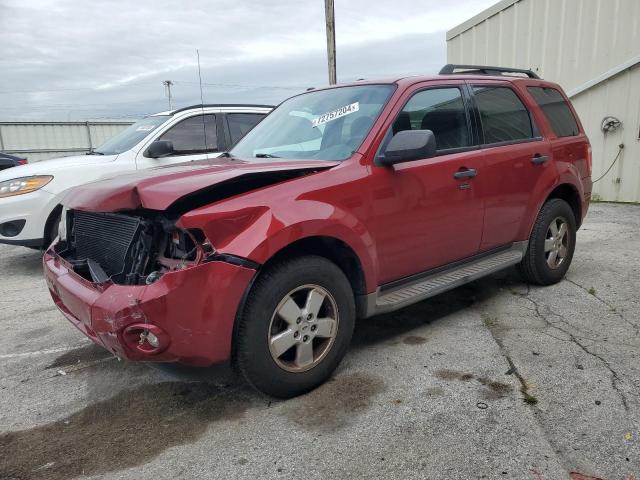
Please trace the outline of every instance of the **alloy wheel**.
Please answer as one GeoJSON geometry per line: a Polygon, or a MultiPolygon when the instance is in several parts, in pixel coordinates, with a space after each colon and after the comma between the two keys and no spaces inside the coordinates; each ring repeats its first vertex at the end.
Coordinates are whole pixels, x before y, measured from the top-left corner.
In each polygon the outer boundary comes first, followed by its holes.
{"type": "Polygon", "coordinates": [[[550,224],[548,228],[544,245],[545,258],[548,266],[552,269],[557,269],[564,261],[568,253],[569,241],[570,237],[568,233],[568,225],[566,220],[562,217],[556,217],[550,224]]]}
{"type": "Polygon", "coordinates": [[[331,348],[337,335],[339,318],[337,304],[332,295],[325,289],[317,285],[303,285],[291,291],[280,301],[273,314],[271,319],[268,338],[269,348],[272,358],[279,367],[287,371],[297,373],[309,370],[322,361],[331,348]]]}

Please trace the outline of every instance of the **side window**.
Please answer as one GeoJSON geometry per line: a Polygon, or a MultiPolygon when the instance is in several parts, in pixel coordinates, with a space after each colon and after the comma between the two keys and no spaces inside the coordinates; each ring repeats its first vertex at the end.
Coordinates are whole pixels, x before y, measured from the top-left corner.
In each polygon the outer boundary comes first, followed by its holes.
{"type": "Polygon", "coordinates": [[[188,118],[180,122],[162,135],[158,140],[164,140],[172,142],[176,154],[183,154],[211,152],[217,150],[217,140],[216,119],[215,115],[208,114],[206,115],[199,115],[188,118]]]}
{"type": "Polygon", "coordinates": [[[542,110],[550,124],[555,134],[559,137],[575,136],[579,134],[579,130],[577,122],[567,103],[561,94],[556,89],[540,87],[528,87],[528,91],[542,110]]]}
{"type": "Polygon", "coordinates": [[[450,88],[437,88],[420,91],[409,100],[400,113],[392,126],[393,134],[405,130],[431,130],[434,134],[438,151],[443,150],[466,147],[471,145],[468,124],[462,94],[459,88],[452,87],[450,88]]]}
{"type": "Polygon", "coordinates": [[[234,113],[232,114],[227,114],[228,123],[233,145],[258,123],[264,118],[265,114],[256,114],[234,113]]]}
{"type": "Polygon", "coordinates": [[[480,114],[485,144],[524,140],[533,138],[533,130],[528,110],[512,89],[508,87],[498,87],[476,86],[473,90],[476,104],[480,114]]]}

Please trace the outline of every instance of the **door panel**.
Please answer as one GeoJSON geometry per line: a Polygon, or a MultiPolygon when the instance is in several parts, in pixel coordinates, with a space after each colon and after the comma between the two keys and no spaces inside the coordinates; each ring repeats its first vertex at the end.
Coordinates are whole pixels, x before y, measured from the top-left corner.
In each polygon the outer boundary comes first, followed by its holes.
{"type": "Polygon", "coordinates": [[[474,81],[471,87],[483,146],[482,153],[484,164],[483,175],[478,178],[477,187],[484,200],[484,224],[480,250],[485,251],[527,238],[518,238],[522,231],[522,225],[529,222],[531,199],[535,197],[545,172],[552,167],[551,154],[549,143],[541,138],[538,127],[521,96],[507,82],[485,81],[474,81]]]}
{"type": "Polygon", "coordinates": [[[376,241],[381,279],[382,284],[474,255],[478,252],[482,229],[483,206],[479,193],[475,186],[476,178],[455,179],[453,174],[466,168],[475,168],[481,176],[483,168],[477,151],[440,156],[430,159],[399,164],[391,168],[375,167],[372,176],[372,233],[376,241]]]}
{"type": "Polygon", "coordinates": [[[418,88],[408,95],[399,113],[395,115],[381,149],[392,136],[403,130],[431,130],[435,137],[438,156],[429,159],[400,163],[392,167],[372,167],[372,232],[375,238],[379,260],[381,284],[472,256],[478,252],[482,230],[483,204],[475,185],[475,176],[481,174],[482,164],[471,126],[471,115],[465,87],[460,83],[444,86],[418,88]]]}
{"type": "Polygon", "coordinates": [[[543,140],[505,146],[482,149],[484,165],[483,175],[478,177],[477,186],[483,197],[485,206],[483,234],[480,250],[483,251],[505,245],[515,241],[526,240],[518,237],[522,224],[526,222],[531,197],[537,193],[542,177],[553,167],[549,142],[543,140]]]}

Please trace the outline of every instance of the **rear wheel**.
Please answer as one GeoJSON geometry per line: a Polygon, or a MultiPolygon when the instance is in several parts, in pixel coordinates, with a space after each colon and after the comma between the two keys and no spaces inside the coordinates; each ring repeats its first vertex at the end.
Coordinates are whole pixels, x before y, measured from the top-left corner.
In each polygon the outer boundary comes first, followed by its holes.
{"type": "Polygon", "coordinates": [[[275,397],[288,398],[304,393],[320,385],[330,376],[346,353],[354,329],[355,309],[352,289],[345,275],[336,265],[322,257],[308,256],[282,262],[269,268],[259,276],[250,292],[235,335],[235,362],[241,373],[250,384],[262,392],[275,397]]]}
{"type": "Polygon", "coordinates": [[[551,199],[544,204],[539,213],[534,226],[526,253],[518,268],[522,276],[527,282],[542,285],[550,285],[561,281],[570,266],[574,253],[576,237],[576,223],[573,211],[567,202],[561,199],[551,199]]]}

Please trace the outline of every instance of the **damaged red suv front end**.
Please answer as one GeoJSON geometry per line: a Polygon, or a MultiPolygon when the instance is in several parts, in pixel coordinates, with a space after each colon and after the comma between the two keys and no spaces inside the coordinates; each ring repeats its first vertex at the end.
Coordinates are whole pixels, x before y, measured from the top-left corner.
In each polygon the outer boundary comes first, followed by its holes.
{"type": "MultiPolygon", "coordinates": [[[[245,265],[222,260],[193,239],[189,244],[193,246],[193,253],[184,259],[162,255],[156,258],[154,267],[140,266],[148,261],[143,245],[150,240],[142,228],[133,241],[139,244],[130,250],[132,262],[128,265],[129,273],[111,272],[112,265],[120,266],[115,260],[119,252],[107,244],[101,246],[99,238],[84,238],[85,247],[94,251],[79,252],[72,240],[59,242],[44,255],[44,263],[46,280],[55,303],[62,312],[75,326],[96,343],[106,348],[118,357],[134,360],[177,361],[192,365],[207,365],[228,360],[230,353],[230,340],[237,307],[255,272],[248,261],[245,265]],[[90,257],[103,255],[103,261],[99,263],[90,257]]],[[[91,228],[86,225],[91,222],[99,224],[107,218],[113,224],[117,215],[79,212],[69,212],[70,222],[82,220],[85,231],[91,228]]],[[[176,232],[167,233],[166,249],[177,253],[177,244],[192,236],[185,233],[179,240],[176,232]]],[[[104,232],[96,230],[96,234],[105,237],[104,232]]]]}
{"type": "Polygon", "coordinates": [[[211,201],[220,190],[251,188],[280,179],[289,172],[306,172],[308,168],[268,166],[228,166],[219,161],[216,165],[209,164],[182,166],[160,169],[154,174],[120,177],[75,189],[65,198],[60,237],[43,256],[45,277],[54,302],[68,320],[98,345],[125,359],[182,363],[195,366],[206,366],[230,359],[233,326],[238,309],[259,265],[251,260],[216,251],[201,229],[182,226],[182,215],[199,204],[211,201]],[[161,184],[163,190],[161,195],[157,187],[161,184]]]}

